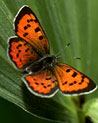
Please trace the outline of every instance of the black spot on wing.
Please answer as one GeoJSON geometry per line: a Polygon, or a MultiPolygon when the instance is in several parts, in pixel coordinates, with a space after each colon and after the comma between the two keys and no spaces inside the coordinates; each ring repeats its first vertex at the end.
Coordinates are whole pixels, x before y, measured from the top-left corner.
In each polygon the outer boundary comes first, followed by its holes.
{"type": "Polygon", "coordinates": [[[47,77],[46,80],[50,80],[51,78],[52,77],[47,77]]]}
{"type": "Polygon", "coordinates": [[[34,83],[37,85],[39,85],[39,83],[37,82],[34,83]]]}
{"type": "Polygon", "coordinates": [[[24,51],[27,52],[29,51],[29,48],[28,48],[24,51]]]}
{"type": "Polygon", "coordinates": [[[42,87],[46,88],[48,87],[44,86],[42,87]]]}
{"type": "Polygon", "coordinates": [[[50,85],[49,83],[48,87],[52,86],[50,85]]]}
{"type": "Polygon", "coordinates": [[[28,24],[30,21],[28,18],[27,20],[28,24]]]}
{"type": "Polygon", "coordinates": [[[81,85],[83,83],[80,82],[77,84],[81,85]]]}
{"type": "Polygon", "coordinates": [[[31,25],[29,24],[27,24],[27,27],[31,27],[31,25]]]}
{"type": "Polygon", "coordinates": [[[40,30],[40,28],[38,26],[35,30],[35,32],[41,31],[40,30]]]}
{"type": "Polygon", "coordinates": [[[15,48],[19,49],[19,47],[23,46],[21,45],[23,44],[20,44],[15,48]]]}
{"type": "Polygon", "coordinates": [[[20,62],[23,62],[21,61],[23,60],[19,59],[20,62]]]}
{"type": "Polygon", "coordinates": [[[25,30],[29,27],[26,26],[24,26],[24,30],[25,30]]]}
{"type": "Polygon", "coordinates": [[[78,82],[74,81],[74,85],[75,84],[78,82]]]}
{"type": "Polygon", "coordinates": [[[54,83],[58,80],[53,80],[52,83],[54,83]]]}
{"type": "Polygon", "coordinates": [[[30,19],[31,23],[33,20],[34,19],[30,19]]]}
{"type": "Polygon", "coordinates": [[[67,83],[67,81],[65,81],[62,85],[68,84],[67,83]]]}
{"type": "Polygon", "coordinates": [[[19,57],[19,54],[16,54],[16,57],[19,57]]]}
{"type": "Polygon", "coordinates": [[[72,69],[67,69],[66,72],[70,72],[71,70],[72,69]]]}
{"type": "Polygon", "coordinates": [[[75,83],[70,83],[69,86],[71,86],[75,83]]]}
{"type": "Polygon", "coordinates": [[[18,50],[19,54],[21,51],[22,50],[18,50]]]}
{"type": "Polygon", "coordinates": [[[84,82],[85,76],[83,74],[80,84],[82,84],[84,82]]]}
{"type": "Polygon", "coordinates": [[[82,78],[84,79],[85,77],[83,74],[82,78]]]}
{"type": "Polygon", "coordinates": [[[77,73],[75,71],[72,75],[72,77],[76,77],[77,75],[77,73]]]}
{"type": "Polygon", "coordinates": [[[33,21],[36,23],[39,21],[36,19],[33,21]]]}
{"type": "Polygon", "coordinates": [[[28,34],[29,33],[24,33],[23,35],[25,38],[28,34]]]}
{"type": "Polygon", "coordinates": [[[39,36],[39,39],[42,40],[43,38],[43,36],[39,36]]]}

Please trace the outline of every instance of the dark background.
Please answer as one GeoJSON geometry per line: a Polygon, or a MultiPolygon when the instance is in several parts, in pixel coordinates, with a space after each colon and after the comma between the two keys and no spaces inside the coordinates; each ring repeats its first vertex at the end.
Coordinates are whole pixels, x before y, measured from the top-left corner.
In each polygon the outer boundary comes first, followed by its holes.
{"type": "Polygon", "coordinates": [[[39,118],[31,115],[21,109],[17,106],[10,102],[9,102],[2,98],[0,98],[0,123],[36,123],[34,122],[39,123],[54,123],[51,121],[49,121],[42,119],[39,118]]]}

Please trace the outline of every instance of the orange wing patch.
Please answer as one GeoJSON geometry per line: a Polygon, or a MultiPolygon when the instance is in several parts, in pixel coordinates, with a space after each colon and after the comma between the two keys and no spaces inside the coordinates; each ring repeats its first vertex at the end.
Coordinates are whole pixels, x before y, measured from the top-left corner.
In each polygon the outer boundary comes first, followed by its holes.
{"type": "Polygon", "coordinates": [[[62,92],[66,94],[72,94],[70,95],[75,94],[87,93],[88,91],[88,94],[90,90],[91,91],[96,88],[96,86],[93,81],[86,76],[70,66],[66,64],[61,63],[57,63],[59,64],[54,68],[55,74],[59,83],[59,87],[62,92]]]}
{"type": "Polygon", "coordinates": [[[28,89],[33,93],[40,96],[49,97],[53,96],[53,93],[54,95],[58,87],[58,84],[55,76],[53,76],[52,72],[50,70],[46,69],[44,70],[40,73],[35,75],[26,75],[24,78],[25,84],[26,84],[28,89]]]}
{"type": "Polygon", "coordinates": [[[50,50],[48,41],[46,36],[38,20],[35,15],[29,7],[25,6],[19,11],[19,12],[16,17],[15,20],[15,30],[16,34],[29,43],[33,46],[34,46],[35,50],[37,50],[37,52],[42,53],[40,54],[50,53],[50,50]]]}
{"type": "Polygon", "coordinates": [[[9,43],[10,44],[9,51],[9,55],[11,59],[11,61],[13,61],[15,63],[16,67],[20,69],[21,68],[22,68],[26,67],[29,63],[37,60],[38,59],[38,55],[36,53],[28,43],[21,39],[16,37],[12,38],[10,38],[9,43]]]}

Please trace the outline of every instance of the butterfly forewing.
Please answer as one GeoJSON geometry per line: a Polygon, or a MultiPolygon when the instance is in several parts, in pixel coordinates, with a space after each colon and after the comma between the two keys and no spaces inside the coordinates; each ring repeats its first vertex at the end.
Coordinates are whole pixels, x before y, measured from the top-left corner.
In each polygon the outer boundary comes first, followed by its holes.
{"type": "Polygon", "coordinates": [[[92,80],[85,75],[78,71],[72,67],[66,64],[60,63],[58,63],[55,67],[54,69],[55,73],[56,76],[59,84],[59,89],[65,94],[72,95],[89,93],[96,89],[96,86],[92,80]]]}
{"type": "Polygon", "coordinates": [[[32,45],[39,54],[49,54],[50,50],[49,48],[49,44],[46,36],[37,18],[30,8],[26,6],[25,6],[21,8],[17,15],[15,19],[15,31],[17,35],[32,45]]]}

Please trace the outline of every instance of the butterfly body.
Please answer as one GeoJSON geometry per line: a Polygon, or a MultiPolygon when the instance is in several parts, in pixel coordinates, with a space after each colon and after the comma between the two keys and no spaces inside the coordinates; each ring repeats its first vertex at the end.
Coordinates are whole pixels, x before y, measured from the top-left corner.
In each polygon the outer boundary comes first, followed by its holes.
{"type": "Polygon", "coordinates": [[[19,11],[14,20],[14,25],[16,36],[9,38],[9,42],[8,53],[10,59],[14,65],[14,66],[20,70],[26,71],[27,73],[22,79],[23,81],[26,85],[29,91],[34,94],[41,97],[52,97],[59,89],[63,94],[68,95],[76,95],[87,94],[92,92],[97,88],[95,83],[88,77],[74,68],[69,65],[62,63],[58,63],[57,60],[58,56],[52,55],[50,55],[50,46],[47,38],[37,18],[30,8],[27,6],[23,6],[19,11]]]}
{"type": "Polygon", "coordinates": [[[34,72],[38,73],[38,72],[43,70],[44,69],[48,69],[46,68],[50,69],[54,69],[53,68],[56,64],[56,60],[58,57],[54,55],[50,55],[48,54],[44,56],[36,61],[32,63],[30,63],[30,65],[25,68],[27,69],[24,69],[28,72],[36,73],[34,72]]]}

